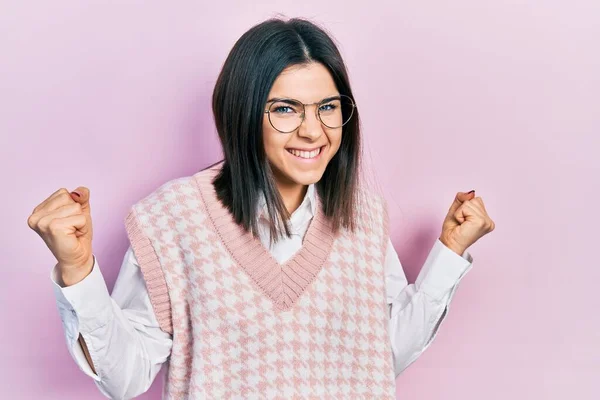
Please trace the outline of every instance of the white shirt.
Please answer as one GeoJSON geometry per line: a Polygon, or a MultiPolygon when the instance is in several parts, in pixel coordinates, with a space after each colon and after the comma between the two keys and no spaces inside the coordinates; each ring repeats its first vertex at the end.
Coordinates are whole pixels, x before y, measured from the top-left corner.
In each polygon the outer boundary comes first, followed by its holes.
{"type": "MultiPolygon", "coordinates": [[[[130,245],[125,255],[111,295],[109,295],[97,258],[90,274],[77,284],[65,288],[58,279],[55,266],[51,274],[58,308],[65,333],[68,349],[77,364],[84,373],[93,378],[96,385],[105,396],[115,399],[129,399],[147,391],[161,367],[170,355],[173,337],[159,328],[137,260],[130,245]],[[93,373],[78,342],[79,334],[84,338],[97,374],[93,373]]],[[[389,238],[385,262],[386,299],[390,310],[389,331],[396,377],[413,362],[429,347],[447,313],[448,307],[460,280],[472,267],[472,257],[467,251],[461,256],[449,249],[437,239],[434,244],[414,284],[408,284],[401,264],[389,238]]],[[[302,239],[315,212],[315,185],[309,185],[307,193],[298,209],[291,215],[290,224],[293,237],[281,239],[270,248],[269,241],[269,229],[264,198],[259,203],[259,237],[264,246],[268,248],[278,262],[283,263],[302,247],[302,239]]]]}

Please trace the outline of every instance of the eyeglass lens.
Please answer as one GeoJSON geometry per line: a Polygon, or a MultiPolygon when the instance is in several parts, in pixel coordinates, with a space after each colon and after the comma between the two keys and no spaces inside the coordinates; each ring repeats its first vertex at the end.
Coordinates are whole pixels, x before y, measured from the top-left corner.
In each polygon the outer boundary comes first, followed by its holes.
{"type": "MultiPolygon", "coordinates": [[[[304,118],[305,108],[303,104],[297,101],[290,99],[284,99],[272,102],[269,108],[269,119],[273,127],[277,130],[283,132],[292,132],[300,126],[304,118]]],[[[352,115],[354,110],[354,104],[351,98],[347,96],[339,96],[317,104],[318,110],[318,115],[322,123],[329,128],[339,128],[348,122],[352,115]]]]}

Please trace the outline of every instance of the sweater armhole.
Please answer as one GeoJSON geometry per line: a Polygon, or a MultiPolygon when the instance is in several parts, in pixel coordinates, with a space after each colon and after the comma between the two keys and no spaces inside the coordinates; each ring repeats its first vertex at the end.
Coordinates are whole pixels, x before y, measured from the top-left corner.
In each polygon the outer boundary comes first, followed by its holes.
{"type": "Polygon", "coordinates": [[[129,213],[125,219],[125,228],[132,248],[140,267],[149,295],[153,309],[161,330],[172,335],[173,331],[172,324],[171,307],[167,283],[157,255],[150,241],[144,232],[138,219],[134,208],[131,208],[129,213]]]}

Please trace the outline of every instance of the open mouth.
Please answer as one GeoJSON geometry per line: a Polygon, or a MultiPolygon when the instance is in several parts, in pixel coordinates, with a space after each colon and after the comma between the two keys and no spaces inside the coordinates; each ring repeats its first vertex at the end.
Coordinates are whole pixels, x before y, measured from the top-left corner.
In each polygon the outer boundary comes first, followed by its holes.
{"type": "Polygon", "coordinates": [[[318,158],[322,152],[325,146],[321,146],[321,147],[311,150],[303,150],[290,148],[286,149],[289,153],[298,158],[303,159],[309,160],[318,158]]]}

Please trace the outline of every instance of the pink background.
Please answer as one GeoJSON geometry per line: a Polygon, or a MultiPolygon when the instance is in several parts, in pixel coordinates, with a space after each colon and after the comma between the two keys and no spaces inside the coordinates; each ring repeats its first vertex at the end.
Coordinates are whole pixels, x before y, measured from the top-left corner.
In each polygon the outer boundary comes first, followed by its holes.
{"type": "MultiPolygon", "coordinates": [[[[190,174],[220,158],[210,107],[210,95],[220,68],[234,41],[251,26],[279,12],[289,16],[305,16],[324,24],[340,42],[363,119],[369,159],[390,203],[392,238],[410,281],[414,280],[440,228],[455,192],[476,189],[498,227],[470,248],[476,266],[461,283],[449,315],[432,347],[396,380],[401,399],[598,399],[600,368],[599,269],[600,121],[600,4],[597,0],[370,2],[355,8],[340,0],[287,2],[277,0],[220,2],[72,1],[54,2],[2,1],[0,16],[0,171],[3,189],[0,204],[2,210],[0,307],[0,397],[8,399],[104,399],[67,353],[49,276],[54,259],[39,237],[27,227],[26,220],[33,208],[57,188],[84,185],[91,189],[95,233],[94,250],[111,289],[127,245],[123,219],[129,206],[169,179],[190,174]]],[[[159,399],[159,382],[142,399],[159,399]]]]}

